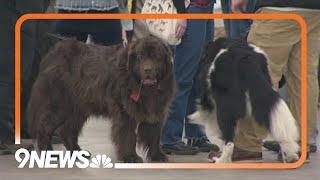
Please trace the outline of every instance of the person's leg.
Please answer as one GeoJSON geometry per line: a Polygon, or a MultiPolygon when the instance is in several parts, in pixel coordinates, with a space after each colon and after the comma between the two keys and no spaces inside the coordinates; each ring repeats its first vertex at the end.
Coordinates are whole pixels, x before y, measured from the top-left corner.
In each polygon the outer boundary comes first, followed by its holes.
{"type": "MultiPolygon", "coordinates": [[[[0,104],[0,129],[1,127],[0,136],[0,154],[9,153],[13,153],[20,148],[32,149],[33,145],[27,144],[15,145],[14,142],[14,26],[19,16],[26,13],[37,13],[45,11],[48,1],[26,2],[5,1],[2,13],[7,15],[0,18],[0,22],[3,26],[0,31],[0,35],[2,40],[0,44],[1,53],[4,57],[3,61],[1,61],[0,70],[1,75],[0,82],[1,99],[0,104]]],[[[30,77],[32,64],[34,60],[35,44],[34,38],[35,32],[34,21],[28,21],[23,24],[21,31],[21,88],[22,93],[26,84],[26,83],[30,77]]]]}
{"type": "MultiPolygon", "coordinates": [[[[90,21],[90,23],[88,31],[91,36],[93,43],[108,46],[122,43],[122,30],[121,23],[119,19],[110,19],[106,20],[102,19],[103,20],[94,20],[90,21]]],[[[119,12],[118,8],[114,8],[114,9],[107,11],[98,11],[92,10],[87,13],[93,14],[97,13],[114,14],[118,14],[119,12]]]]}
{"type": "Polygon", "coordinates": [[[28,132],[27,127],[27,120],[25,116],[25,111],[27,106],[29,94],[31,89],[31,82],[32,68],[35,61],[36,56],[36,35],[38,23],[37,20],[29,20],[24,23],[23,24],[21,30],[21,85],[21,110],[22,114],[21,119],[21,134],[22,138],[26,138],[28,139],[30,138],[28,132]]]}
{"type": "MultiPolygon", "coordinates": [[[[181,142],[184,125],[184,121],[186,114],[188,101],[190,93],[193,83],[193,79],[196,73],[199,64],[200,56],[203,47],[206,40],[206,32],[207,20],[191,20],[191,19],[187,21],[187,28],[185,33],[182,38],[182,42],[176,48],[175,56],[174,61],[174,66],[176,77],[177,89],[176,94],[172,102],[170,112],[168,118],[164,127],[163,128],[161,138],[161,144],[163,144],[163,150],[166,151],[168,145],[173,145],[181,142]]],[[[187,8],[188,13],[209,13],[210,11],[206,12],[201,8],[199,8],[191,4],[188,9],[187,8]]]]}
{"type": "Polygon", "coordinates": [[[7,1],[7,7],[3,7],[3,16],[0,17],[0,23],[2,27],[0,30],[0,51],[1,57],[0,66],[0,155],[6,153],[1,146],[1,144],[10,144],[14,143],[14,29],[13,24],[19,17],[14,13],[15,11],[14,2],[7,1]]]}
{"type": "Polygon", "coordinates": [[[37,21],[36,31],[36,36],[35,38],[36,42],[34,60],[32,64],[30,77],[29,78],[23,89],[21,97],[21,124],[22,122],[21,136],[24,140],[24,138],[28,139],[30,138],[26,128],[28,119],[27,118],[27,105],[28,105],[32,87],[38,75],[39,70],[41,61],[42,59],[47,53],[60,39],[56,38],[52,35],[54,21],[52,20],[34,20],[37,21]]]}
{"type": "Polygon", "coordinates": [[[14,142],[14,85],[15,84],[2,81],[0,81],[0,95],[1,99],[0,104],[0,129],[1,127],[0,136],[0,144],[13,144],[14,142]]]}
{"type": "Polygon", "coordinates": [[[189,120],[188,115],[192,114],[196,109],[196,99],[198,98],[199,90],[199,83],[197,79],[198,79],[199,70],[198,70],[193,80],[193,85],[189,96],[186,114],[185,121],[185,138],[189,140],[194,139],[200,139],[206,137],[205,130],[203,126],[198,124],[190,123],[189,120]]]}
{"type": "MultiPolygon", "coordinates": [[[[92,20],[79,19],[81,20],[67,19],[63,19],[65,20],[58,19],[60,20],[56,20],[55,25],[55,33],[65,37],[76,37],[78,41],[86,42],[86,41],[88,37],[88,28],[89,22],[92,20]]],[[[58,10],[58,13],[67,13],[65,14],[72,13],[82,13],[84,12],[74,11],[62,10],[58,10]]]]}
{"type": "MultiPolygon", "coordinates": [[[[229,14],[230,12],[230,4],[229,0],[222,0],[221,3],[222,13],[225,14],[229,14]]],[[[230,19],[223,19],[225,32],[226,32],[226,36],[229,37],[230,37],[230,19]]]]}
{"type": "Polygon", "coordinates": [[[1,97],[0,106],[0,129],[1,127],[0,136],[0,155],[6,154],[10,154],[12,153],[9,149],[7,145],[10,144],[14,144],[14,84],[5,82],[1,80],[0,83],[0,99],[1,97]]]}
{"type": "Polygon", "coordinates": [[[103,20],[105,21],[101,21],[98,23],[97,24],[103,23],[110,24],[110,29],[105,31],[106,32],[100,32],[90,33],[92,42],[96,44],[107,46],[116,45],[116,44],[120,44],[122,43],[121,32],[121,26],[119,20],[114,20],[108,21],[110,20],[103,20]],[[107,21],[109,22],[106,22],[107,21]],[[111,22],[112,21],[114,22],[111,22]]]}
{"type": "MultiPolygon", "coordinates": [[[[319,28],[314,28],[320,23],[314,21],[320,15],[311,14],[304,12],[296,12],[299,14],[306,20],[308,27],[308,64],[308,80],[307,84],[308,88],[308,109],[307,113],[308,129],[307,128],[308,136],[308,144],[310,145],[314,144],[314,136],[316,124],[316,118],[317,108],[316,109],[317,100],[314,98],[317,97],[318,92],[317,79],[317,74],[316,63],[318,62],[316,57],[319,53],[319,44],[320,35],[319,28]],[[314,32],[310,33],[311,29],[314,32]]],[[[293,46],[291,52],[289,59],[288,64],[287,76],[290,76],[286,83],[288,88],[288,103],[291,111],[299,125],[301,116],[300,112],[301,108],[300,86],[301,80],[300,76],[301,68],[301,56],[300,52],[301,44],[299,43],[293,46]]],[[[271,146],[268,148],[275,151],[279,151],[280,147],[277,143],[273,142],[266,142],[263,146],[271,146]]],[[[292,23],[292,24],[287,26],[293,31],[300,30],[300,26],[297,24],[292,23]]],[[[274,69],[277,65],[276,63],[274,66],[269,69],[274,69]]],[[[296,40],[288,42],[300,42],[296,40]]],[[[293,33],[290,37],[294,37],[293,33]]],[[[301,34],[298,31],[297,34],[301,34]]],[[[276,83],[276,81],[273,82],[276,83]]]]}
{"type": "MultiPolygon", "coordinates": [[[[38,30],[39,28],[39,20],[28,20],[22,24],[21,29],[21,40],[20,45],[21,43],[21,110],[20,108],[21,114],[21,139],[28,139],[30,138],[28,130],[28,120],[26,116],[26,111],[28,103],[29,97],[33,82],[33,68],[35,63],[39,63],[37,59],[37,47],[40,47],[37,45],[40,35],[38,30]]],[[[45,12],[48,6],[48,1],[43,0],[37,2],[36,9],[34,2],[25,3],[20,7],[22,12],[45,12]]]]}
{"type": "MultiPolygon", "coordinates": [[[[188,145],[194,146],[199,148],[201,152],[218,151],[219,151],[219,147],[215,144],[211,144],[206,135],[205,130],[203,126],[191,123],[189,123],[189,119],[188,116],[192,114],[196,111],[196,99],[198,98],[199,94],[199,85],[200,85],[198,81],[199,77],[199,69],[200,71],[199,67],[193,79],[193,85],[189,96],[187,108],[187,111],[185,119],[185,138],[188,139],[188,145]]],[[[206,31],[206,35],[205,44],[213,40],[214,30],[214,20],[207,20],[206,31]]]]}
{"type": "MultiPolygon", "coordinates": [[[[185,134],[187,139],[191,139],[196,138],[194,139],[199,139],[206,136],[204,131],[204,127],[201,126],[196,124],[190,123],[189,124],[189,120],[188,116],[196,111],[196,99],[198,98],[199,94],[199,84],[198,80],[199,72],[199,67],[193,79],[193,85],[189,96],[186,114],[185,121],[186,119],[185,128],[185,134]]],[[[205,38],[205,42],[201,42],[203,48],[207,42],[213,41],[214,31],[214,20],[205,20],[207,21],[205,29],[205,34],[206,34],[205,38]]],[[[199,60],[202,53],[202,49],[199,55],[199,60]]]]}
{"type": "MultiPolygon", "coordinates": [[[[240,38],[245,39],[249,30],[250,26],[252,22],[252,20],[246,19],[237,20],[233,19],[230,19],[230,36],[228,37],[235,38],[240,38]]],[[[249,0],[248,2],[247,9],[245,13],[254,13],[255,5],[255,0],[249,0]]],[[[230,11],[231,13],[231,10],[230,11]]]]}
{"type": "MultiPolygon", "coordinates": [[[[248,38],[249,42],[254,44],[263,50],[266,54],[268,58],[269,71],[274,88],[278,88],[278,83],[282,76],[283,69],[286,65],[288,61],[291,50],[295,42],[299,41],[300,37],[298,36],[300,33],[299,25],[296,21],[292,20],[266,20],[255,20],[252,25],[248,38]]],[[[245,119],[238,122],[239,129],[238,127],[239,132],[235,138],[235,146],[243,150],[251,152],[261,152],[262,139],[266,137],[267,133],[266,129],[259,126],[252,118],[248,119],[245,119]]],[[[260,13],[279,13],[278,11],[268,10],[263,8],[260,13]]]]}
{"type": "MultiPolygon", "coordinates": [[[[308,49],[307,54],[307,112],[307,141],[308,145],[315,144],[314,137],[316,127],[316,119],[318,98],[319,94],[319,90],[317,78],[317,72],[318,62],[320,50],[320,22],[318,21],[320,18],[320,13],[299,12],[299,14],[304,18],[307,24],[308,29],[307,40],[307,45],[308,49]]],[[[291,52],[288,64],[288,67],[286,75],[287,79],[288,93],[289,100],[288,104],[291,111],[293,115],[296,119],[300,127],[301,123],[301,60],[301,42],[298,42],[293,48],[291,52]]]]}
{"type": "MultiPolygon", "coordinates": [[[[316,79],[314,81],[318,82],[318,77],[317,75],[319,66],[320,52],[320,22],[315,20],[320,18],[320,14],[319,11],[316,15],[310,14],[310,16],[312,16],[313,21],[312,21],[308,24],[309,30],[312,25],[315,25],[314,29],[309,32],[308,35],[308,40],[307,38],[308,43],[307,47],[309,52],[307,57],[309,62],[309,59],[311,59],[311,63],[310,65],[308,61],[308,72],[307,77],[312,79],[316,79]],[[311,66],[310,69],[314,68],[312,69],[314,70],[309,71],[309,65],[311,66]],[[318,64],[315,67],[314,64],[318,64]],[[313,69],[315,68],[316,70],[313,69]]],[[[319,117],[317,116],[318,112],[318,108],[319,90],[319,82],[317,86],[311,79],[310,82],[308,78],[307,83],[308,91],[307,102],[312,99],[311,104],[308,103],[308,107],[310,106],[313,108],[307,109],[311,112],[308,111],[307,117],[308,129],[307,128],[308,133],[307,135],[309,148],[310,152],[315,152],[316,150],[316,137],[318,133],[317,124],[317,120],[319,123],[319,117]],[[318,94],[317,98],[314,97],[318,94]],[[311,115],[314,114],[313,116],[311,115]],[[309,125],[310,122],[310,127],[309,125]]]]}
{"type": "MultiPolygon", "coordinates": [[[[0,65],[1,69],[0,92],[1,90],[0,119],[1,135],[0,139],[5,143],[9,144],[14,143],[14,25],[20,14],[17,13],[16,7],[12,4],[8,2],[6,5],[13,5],[7,7],[5,13],[7,18],[1,18],[0,21],[4,28],[2,28],[0,33],[2,41],[0,50],[3,57],[0,65]]],[[[28,81],[28,77],[30,76],[30,69],[32,65],[34,56],[34,48],[35,43],[32,39],[35,33],[35,21],[30,20],[23,23],[21,30],[21,87],[22,87],[21,91],[24,92],[24,90],[28,81]]],[[[24,133],[26,130],[26,122],[23,118],[21,127],[24,133]]]]}
{"type": "MultiPolygon", "coordinates": [[[[144,19],[136,19],[134,22],[133,34],[133,38],[132,40],[134,41],[138,39],[143,37],[148,36],[150,35],[149,31],[144,19]]],[[[141,11],[144,4],[145,0],[136,0],[135,7],[135,11],[133,11],[137,14],[141,14],[141,11]]]]}

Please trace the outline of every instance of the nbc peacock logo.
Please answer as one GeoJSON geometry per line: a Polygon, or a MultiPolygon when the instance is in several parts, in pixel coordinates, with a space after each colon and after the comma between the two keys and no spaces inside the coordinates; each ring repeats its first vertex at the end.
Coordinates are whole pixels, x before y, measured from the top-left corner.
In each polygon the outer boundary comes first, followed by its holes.
{"type": "Polygon", "coordinates": [[[99,155],[97,155],[91,159],[92,163],[91,161],[90,166],[92,168],[111,168],[113,167],[113,163],[111,162],[111,158],[107,157],[105,154],[101,155],[97,154],[99,155]]]}

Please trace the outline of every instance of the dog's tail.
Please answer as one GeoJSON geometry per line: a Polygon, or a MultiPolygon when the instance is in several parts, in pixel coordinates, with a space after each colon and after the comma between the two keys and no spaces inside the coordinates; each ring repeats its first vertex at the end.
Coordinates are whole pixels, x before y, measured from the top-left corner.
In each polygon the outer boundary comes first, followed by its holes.
{"type": "Polygon", "coordinates": [[[204,109],[198,101],[199,106],[198,104],[197,107],[197,111],[192,114],[188,116],[189,120],[189,123],[200,125],[202,125],[204,128],[206,135],[209,136],[215,137],[220,139],[222,138],[222,134],[218,124],[216,113],[217,112],[213,109],[215,108],[204,109]]]}
{"type": "Polygon", "coordinates": [[[249,101],[246,102],[252,104],[248,105],[251,107],[251,112],[256,121],[261,125],[265,126],[269,131],[273,139],[279,142],[281,147],[282,151],[286,152],[288,158],[292,158],[288,161],[294,161],[298,158],[296,154],[299,150],[297,142],[299,138],[298,132],[298,128],[295,119],[291,113],[287,105],[284,101],[280,96],[272,87],[271,79],[269,75],[266,62],[266,58],[261,53],[261,56],[253,56],[254,60],[249,58],[241,63],[241,71],[244,75],[244,83],[248,89],[248,95],[249,101]]]}
{"type": "Polygon", "coordinates": [[[271,112],[270,133],[273,139],[274,139],[280,143],[281,149],[282,151],[287,152],[291,152],[291,151],[295,152],[295,153],[299,151],[299,147],[297,143],[295,142],[297,142],[299,138],[298,129],[296,122],[289,109],[285,102],[280,98],[279,98],[272,108],[271,112]]]}

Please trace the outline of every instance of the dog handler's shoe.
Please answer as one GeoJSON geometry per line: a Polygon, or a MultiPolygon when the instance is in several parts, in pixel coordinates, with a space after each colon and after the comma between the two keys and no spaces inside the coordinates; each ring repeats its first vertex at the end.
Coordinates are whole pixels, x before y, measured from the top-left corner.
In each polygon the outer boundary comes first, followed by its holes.
{"type": "Polygon", "coordinates": [[[266,141],[263,143],[263,147],[264,147],[269,150],[272,151],[279,152],[280,150],[280,146],[278,142],[276,141],[266,141]]]}
{"type": "Polygon", "coordinates": [[[253,152],[240,149],[235,146],[234,149],[232,157],[232,162],[235,163],[263,163],[263,159],[262,152],[253,152]]]}
{"type": "Polygon", "coordinates": [[[311,144],[309,148],[310,148],[310,153],[314,153],[317,152],[317,144],[311,144]]]}
{"type": "Polygon", "coordinates": [[[7,149],[7,146],[3,144],[0,144],[0,155],[4,155],[11,154],[11,151],[7,149]]]}
{"type": "Polygon", "coordinates": [[[201,152],[205,152],[216,151],[218,152],[220,150],[218,146],[216,144],[212,144],[209,140],[208,138],[204,137],[203,138],[197,139],[189,139],[187,145],[193,147],[198,147],[201,152]]]}
{"type": "Polygon", "coordinates": [[[0,155],[11,154],[15,154],[16,151],[21,148],[27,149],[29,151],[34,150],[34,146],[31,144],[0,144],[0,155]]]}
{"type": "Polygon", "coordinates": [[[167,144],[162,145],[162,149],[164,153],[168,154],[183,155],[194,155],[200,152],[199,149],[200,148],[188,146],[183,142],[181,142],[176,144],[170,145],[165,145],[167,144]]]}
{"type": "MultiPolygon", "coordinates": [[[[233,152],[232,159],[232,163],[262,163],[263,161],[262,152],[254,152],[243,150],[240,149],[235,146],[233,152]]],[[[208,154],[207,159],[207,161],[210,162],[215,163],[217,159],[219,159],[221,156],[222,152],[218,152],[212,151],[208,154]]]]}

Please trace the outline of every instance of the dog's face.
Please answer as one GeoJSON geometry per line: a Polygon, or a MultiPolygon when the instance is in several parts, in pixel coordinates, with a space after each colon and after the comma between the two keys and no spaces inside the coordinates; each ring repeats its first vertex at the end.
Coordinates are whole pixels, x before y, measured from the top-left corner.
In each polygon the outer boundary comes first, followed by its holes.
{"type": "Polygon", "coordinates": [[[128,65],[128,70],[134,77],[137,81],[142,83],[145,86],[151,86],[156,84],[164,78],[167,73],[172,73],[172,53],[169,47],[158,39],[153,37],[146,37],[141,39],[140,39],[135,42],[129,46],[128,65]]]}

